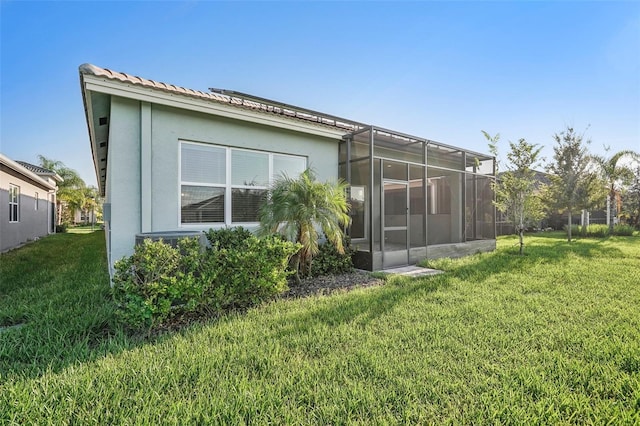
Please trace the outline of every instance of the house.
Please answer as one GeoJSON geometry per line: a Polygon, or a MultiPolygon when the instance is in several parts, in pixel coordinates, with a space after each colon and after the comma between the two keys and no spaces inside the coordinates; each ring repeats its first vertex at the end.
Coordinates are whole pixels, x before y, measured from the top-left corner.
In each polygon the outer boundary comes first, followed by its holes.
{"type": "Polygon", "coordinates": [[[31,241],[55,232],[56,197],[57,183],[62,182],[62,178],[54,172],[25,162],[14,161],[0,153],[0,204],[4,207],[0,208],[0,253],[19,246],[24,243],[31,241]]]}
{"type": "Polygon", "coordinates": [[[94,208],[95,209],[77,209],[73,210],[72,216],[73,220],[72,221],[74,225],[83,225],[94,224],[98,222],[99,220],[98,214],[98,210],[94,208]]]}
{"type": "Polygon", "coordinates": [[[281,173],[296,175],[310,166],[321,180],[344,179],[350,183],[351,223],[348,231],[357,250],[354,261],[358,268],[374,270],[410,264],[428,257],[455,256],[495,249],[495,215],[491,185],[495,173],[493,157],[422,138],[242,93],[218,89],[201,92],[85,64],[79,67],[80,81],[99,191],[104,198],[103,212],[109,265],[132,252],[137,233],[184,232],[239,225],[249,228],[257,226],[257,210],[273,178],[281,173]]]}

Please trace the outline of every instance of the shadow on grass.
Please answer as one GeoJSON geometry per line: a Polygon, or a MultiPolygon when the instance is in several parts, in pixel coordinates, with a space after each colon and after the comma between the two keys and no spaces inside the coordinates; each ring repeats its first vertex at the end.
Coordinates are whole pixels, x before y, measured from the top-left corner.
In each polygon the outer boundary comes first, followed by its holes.
{"type": "MultiPolygon", "coordinates": [[[[110,301],[103,232],[88,234],[62,234],[49,237],[23,248],[2,256],[0,267],[0,325],[25,322],[26,326],[0,333],[0,376],[2,380],[38,377],[50,371],[56,373],[72,365],[89,362],[141,346],[166,340],[181,332],[164,333],[148,339],[128,335],[114,323],[113,306],[110,301]]],[[[437,276],[409,279],[391,279],[385,286],[347,294],[339,294],[312,300],[300,311],[289,312],[276,319],[272,337],[284,339],[306,334],[319,324],[330,327],[336,327],[343,324],[366,325],[392,312],[396,306],[412,298],[450,286],[453,278],[477,282],[504,271],[518,271],[524,274],[534,264],[546,263],[553,264],[565,262],[569,256],[578,256],[590,261],[598,261],[600,257],[623,256],[623,251],[606,243],[606,239],[585,239],[569,244],[555,235],[544,235],[527,240],[526,256],[517,256],[517,247],[509,247],[509,239],[494,253],[482,254],[440,265],[449,273],[437,276]]],[[[235,321],[236,313],[219,319],[223,321],[235,321]]],[[[635,239],[622,244],[639,243],[635,239]]]]}
{"type": "MultiPolygon", "coordinates": [[[[593,239],[589,238],[579,239],[569,243],[558,232],[525,237],[524,255],[519,255],[518,237],[503,237],[499,248],[491,253],[481,253],[458,260],[442,259],[423,262],[424,266],[445,270],[449,274],[458,278],[475,282],[480,282],[495,274],[506,272],[517,272],[525,274],[532,266],[542,264],[555,265],[566,263],[569,257],[579,257],[592,262],[604,261],[608,258],[625,256],[622,250],[607,243],[608,239],[593,239]]],[[[621,240],[625,244],[634,244],[634,241],[621,240]]]]}
{"type": "Polygon", "coordinates": [[[0,325],[24,324],[21,328],[5,329],[0,335],[0,378],[5,379],[16,377],[36,377],[47,371],[57,372],[70,365],[91,360],[131,347],[132,342],[114,323],[113,306],[110,302],[110,293],[103,231],[85,234],[55,234],[13,251],[3,254],[0,259],[0,325]]]}
{"type": "Polygon", "coordinates": [[[273,337],[279,338],[306,333],[320,323],[330,327],[334,327],[350,323],[356,326],[364,326],[389,313],[397,306],[409,299],[447,287],[450,281],[443,275],[430,277],[415,278],[391,277],[383,287],[372,287],[355,293],[341,294],[334,296],[321,297],[318,302],[299,313],[293,313],[278,319],[273,337]]]}
{"type": "MultiPolygon", "coordinates": [[[[528,270],[541,264],[560,264],[568,261],[568,257],[577,256],[589,261],[605,261],[608,257],[624,256],[623,252],[619,249],[606,244],[607,239],[582,239],[569,244],[558,234],[545,234],[541,237],[529,238],[523,257],[518,254],[518,247],[507,244],[492,253],[483,253],[456,260],[440,260],[428,262],[429,266],[444,269],[448,274],[425,277],[392,277],[386,285],[375,290],[333,299],[332,303],[318,303],[319,307],[311,308],[303,313],[290,315],[280,321],[278,331],[274,336],[279,338],[290,335],[306,332],[318,322],[333,326],[349,323],[365,325],[378,318],[389,313],[399,304],[416,296],[450,287],[452,279],[459,279],[474,283],[484,281],[493,275],[505,272],[526,274],[528,270]]],[[[513,242],[517,245],[517,238],[513,238],[513,242]]],[[[633,240],[626,243],[633,244],[633,240]]]]}

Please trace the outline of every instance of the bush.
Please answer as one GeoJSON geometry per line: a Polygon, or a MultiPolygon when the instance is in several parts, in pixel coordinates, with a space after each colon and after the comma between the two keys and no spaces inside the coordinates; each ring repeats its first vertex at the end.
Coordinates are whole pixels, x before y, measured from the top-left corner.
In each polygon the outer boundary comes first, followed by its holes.
{"type": "Polygon", "coordinates": [[[205,233],[205,235],[210,244],[212,249],[242,249],[242,248],[247,240],[255,236],[249,231],[242,227],[236,227],[232,228],[224,228],[216,230],[211,229],[205,233]]]}
{"type": "Polygon", "coordinates": [[[177,249],[161,241],[144,240],[142,244],[135,246],[133,255],[116,262],[112,293],[120,319],[131,328],[150,328],[163,322],[175,314],[196,310],[203,301],[204,284],[200,277],[200,248],[198,239],[186,238],[179,241],[177,249]]]}
{"type": "Polygon", "coordinates": [[[116,262],[112,293],[120,320],[132,329],[150,328],[164,323],[172,317],[190,312],[221,313],[231,309],[248,307],[270,298],[287,289],[287,267],[290,256],[299,250],[299,245],[285,241],[275,235],[260,240],[244,229],[238,228],[207,232],[207,237],[213,246],[203,252],[198,239],[190,238],[181,239],[175,249],[162,241],[144,240],[142,244],[135,246],[133,255],[116,262]]]}
{"type": "Polygon", "coordinates": [[[613,235],[620,236],[632,236],[634,232],[634,227],[630,225],[622,224],[617,224],[616,226],[615,224],[613,231],[613,235]]]}
{"type": "MultiPolygon", "coordinates": [[[[572,225],[572,235],[583,235],[582,232],[584,229],[585,233],[584,236],[589,237],[597,238],[601,238],[609,236],[609,226],[604,224],[592,224],[583,229],[585,227],[577,225],[572,225]]],[[[634,228],[629,225],[619,224],[614,226],[613,235],[620,236],[633,236],[634,228]]],[[[564,229],[567,230],[567,226],[565,225],[564,229]]]]}
{"type": "Polygon", "coordinates": [[[222,248],[214,246],[208,250],[207,271],[213,271],[214,275],[211,284],[207,289],[207,294],[214,308],[219,311],[223,311],[235,308],[244,308],[274,297],[287,289],[287,278],[290,273],[287,269],[289,258],[299,250],[300,245],[286,241],[274,235],[259,239],[250,233],[247,237],[241,230],[232,235],[223,230],[221,240],[231,244],[232,248],[222,248]]]}
{"type": "Polygon", "coordinates": [[[68,223],[63,223],[59,225],[56,225],[55,228],[55,232],[58,233],[67,233],[68,223]]]}
{"type": "Polygon", "coordinates": [[[586,236],[600,238],[608,236],[609,232],[609,229],[607,225],[599,224],[594,224],[587,226],[586,232],[586,236]]]}
{"type": "MultiPolygon", "coordinates": [[[[571,227],[571,232],[573,237],[581,235],[581,227],[580,225],[572,224],[571,227]]],[[[564,224],[563,228],[566,234],[567,232],[568,234],[568,226],[564,224]]]]}
{"type": "Polygon", "coordinates": [[[334,274],[341,274],[349,272],[353,269],[352,256],[355,253],[350,244],[350,240],[347,236],[343,243],[345,250],[345,254],[340,254],[334,245],[327,241],[319,246],[319,253],[313,257],[311,267],[310,275],[315,277],[316,276],[334,274]]]}

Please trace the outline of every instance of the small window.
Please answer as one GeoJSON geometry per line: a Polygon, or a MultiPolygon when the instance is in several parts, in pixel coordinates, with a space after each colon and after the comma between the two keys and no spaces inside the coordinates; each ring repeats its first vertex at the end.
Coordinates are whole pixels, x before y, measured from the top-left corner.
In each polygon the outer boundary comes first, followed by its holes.
{"type": "Polygon", "coordinates": [[[18,186],[10,184],[9,187],[9,222],[14,223],[19,222],[19,214],[20,210],[19,207],[20,193],[20,189],[18,186]]]}
{"type": "Polygon", "coordinates": [[[238,150],[232,150],[232,162],[231,166],[232,178],[232,185],[237,186],[267,186],[269,182],[269,157],[267,153],[238,150]]]}
{"type": "Polygon", "coordinates": [[[258,189],[232,188],[232,223],[250,223],[259,221],[258,214],[261,205],[267,196],[267,189],[258,189]]]}
{"type": "Polygon", "coordinates": [[[279,155],[273,154],[273,166],[274,178],[278,178],[280,175],[285,174],[290,177],[294,178],[298,177],[301,173],[305,171],[306,167],[306,159],[302,157],[283,155],[279,155]]]}
{"type": "Polygon", "coordinates": [[[38,192],[35,192],[34,197],[34,210],[38,210],[39,199],[39,195],[38,192]]]}
{"type": "Polygon", "coordinates": [[[226,152],[225,148],[207,146],[189,143],[183,143],[181,153],[181,177],[183,182],[197,183],[202,184],[213,184],[224,185],[226,182],[226,152]]]}
{"type": "Polygon", "coordinates": [[[224,200],[225,188],[202,186],[181,185],[181,211],[182,223],[224,223],[224,200]]]}

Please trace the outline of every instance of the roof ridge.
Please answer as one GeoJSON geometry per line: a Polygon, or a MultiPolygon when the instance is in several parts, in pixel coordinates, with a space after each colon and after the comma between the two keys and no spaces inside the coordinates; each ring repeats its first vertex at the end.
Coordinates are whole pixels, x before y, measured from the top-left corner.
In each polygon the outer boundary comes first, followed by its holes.
{"type": "Polygon", "coordinates": [[[332,116],[322,113],[313,113],[304,108],[287,105],[290,110],[282,106],[286,104],[276,103],[270,104],[268,100],[260,101],[249,98],[224,94],[216,92],[206,92],[144,78],[106,68],[102,68],[86,62],[78,67],[81,75],[92,75],[148,88],[155,89],[174,94],[178,94],[225,104],[267,114],[277,115],[322,126],[326,126],[339,129],[343,131],[352,131],[357,130],[357,126],[353,125],[351,120],[332,116]]]}

